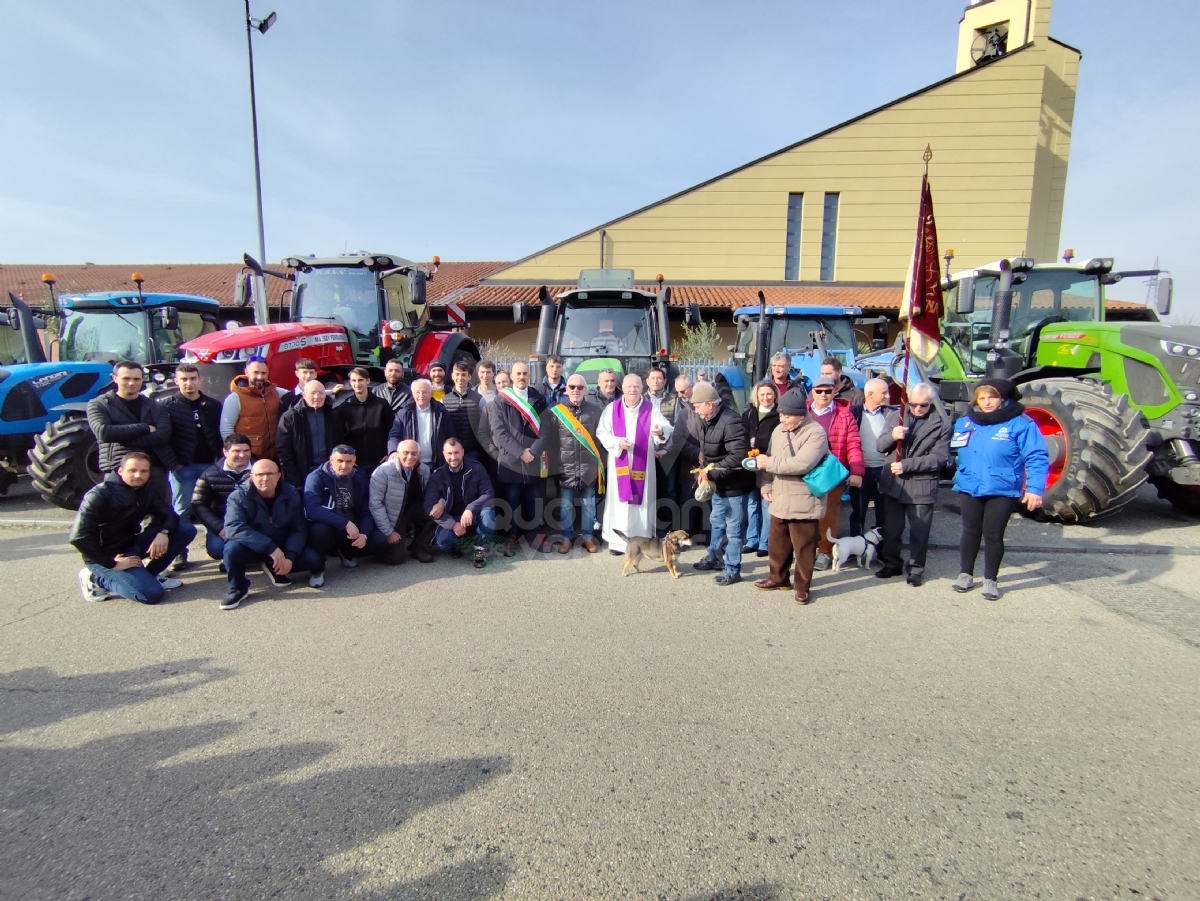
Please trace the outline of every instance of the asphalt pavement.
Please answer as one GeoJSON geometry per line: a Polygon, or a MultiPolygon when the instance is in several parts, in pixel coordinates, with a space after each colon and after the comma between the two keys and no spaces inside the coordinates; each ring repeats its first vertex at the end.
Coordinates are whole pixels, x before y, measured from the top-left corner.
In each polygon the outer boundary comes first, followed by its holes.
{"type": "Polygon", "coordinates": [[[856,569],[816,577],[813,606],[798,608],[787,593],[754,591],[766,561],[749,558],[743,584],[721,589],[690,567],[700,551],[686,552],[678,582],[657,565],[625,579],[610,555],[524,556],[475,571],[465,559],[329,570],[326,589],[272,590],[256,575],[250,602],[231,612],[216,609],[224,584],[213,562],[195,566],[163,605],[149,609],[124,600],[85,605],[75,584],[80,558],[66,543],[65,513],[42,505],[22,484],[0,502],[0,761],[0,899],[506,899],[510,898],[815,899],[1200,898],[1200,524],[1174,514],[1147,489],[1124,516],[1098,526],[1070,529],[1014,519],[999,603],[953,593],[958,526],[953,494],[943,493],[926,584],[918,589],[856,569]]]}

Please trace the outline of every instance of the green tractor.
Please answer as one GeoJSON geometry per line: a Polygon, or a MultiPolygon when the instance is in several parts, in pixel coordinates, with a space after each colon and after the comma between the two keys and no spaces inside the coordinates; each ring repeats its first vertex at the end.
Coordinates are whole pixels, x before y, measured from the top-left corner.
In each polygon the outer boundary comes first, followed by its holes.
{"type": "MultiPolygon", "coordinates": [[[[1159,271],[1115,272],[1110,258],[1094,258],[1079,264],[1035,264],[1032,259],[1022,258],[956,274],[947,283],[940,355],[924,375],[940,383],[942,400],[956,416],[970,408],[974,385],[985,376],[1008,378],[1019,384],[1028,415],[1038,424],[1050,451],[1050,475],[1039,519],[1064,523],[1081,523],[1118,512],[1148,479],[1178,509],[1200,515],[1200,461],[1195,450],[1200,439],[1200,328],[1159,323],[1149,310],[1142,311],[1144,321],[1106,321],[1105,287],[1127,277],[1159,277],[1159,271]]],[[[1156,282],[1157,313],[1169,313],[1172,283],[1166,275],[1156,282]]]]}

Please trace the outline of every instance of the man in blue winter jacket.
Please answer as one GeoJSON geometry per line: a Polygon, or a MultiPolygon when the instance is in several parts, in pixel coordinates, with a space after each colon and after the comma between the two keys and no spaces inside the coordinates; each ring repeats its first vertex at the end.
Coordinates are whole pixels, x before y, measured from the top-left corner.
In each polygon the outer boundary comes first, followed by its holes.
{"type": "Polygon", "coordinates": [[[436,523],[435,542],[440,551],[449,551],[455,557],[463,556],[459,541],[474,535],[474,566],[481,569],[484,564],[484,539],[495,532],[495,512],[491,504],[494,497],[493,487],[482,465],[465,458],[464,446],[456,437],[445,441],[442,451],[447,464],[431,473],[425,495],[425,507],[431,520],[436,523]]]}
{"type": "Polygon", "coordinates": [[[324,585],[325,558],[308,546],[308,526],[299,492],[283,480],[279,466],[271,459],[261,459],[252,465],[250,477],[231,494],[227,503],[225,521],[226,534],[223,557],[228,577],[228,590],[220,605],[222,610],[233,610],[248,596],[250,585],[245,569],[252,564],[260,564],[274,586],[290,585],[289,572],[310,571],[309,586],[318,588],[324,585]]]}
{"type": "Polygon", "coordinates": [[[378,530],[370,511],[370,481],[367,471],[356,466],[356,450],[348,444],[339,444],[333,448],[328,461],[307,476],[304,494],[304,511],[309,524],[309,545],[323,557],[336,550],[344,568],[351,568],[357,565],[356,557],[366,554],[382,557],[388,550],[386,538],[378,530]]]}

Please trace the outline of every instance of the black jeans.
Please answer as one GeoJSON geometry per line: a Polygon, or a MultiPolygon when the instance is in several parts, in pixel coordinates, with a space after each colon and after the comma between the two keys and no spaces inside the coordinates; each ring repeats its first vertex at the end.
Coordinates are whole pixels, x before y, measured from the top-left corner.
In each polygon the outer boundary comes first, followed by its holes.
{"type": "Polygon", "coordinates": [[[883,496],[883,533],[879,549],[879,556],[884,566],[896,569],[906,569],[909,574],[919,576],[923,573],[926,562],[929,539],[935,504],[907,504],[888,496],[883,496]],[[901,547],[906,518],[909,528],[909,557],[907,567],[901,557],[901,547]]]}
{"type": "Polygon", "coordinates": [[[1018,503],[1018,499],[1006,496],[994,496],[976,497],[960,493],[960,502],[962,529],[960,544],[960,572],[973,575],[974,567],[982,538],[984,546],[984,580],[995,580],[1004,555],[1004,535],[1007,524],[1018,503]]]}
{"type": "Polygon", "coordinates": [[[849,487],[851,511],[849,535],[854,536],[864,535],[867,530],[866,517],[868,508],[873,501],[875,506],[875,528],[882,528],[883,518],[882,510],[883,498],[879,485],[882,467],[867,467],[862,478],[862,484],[860,488],[849,487]]]}

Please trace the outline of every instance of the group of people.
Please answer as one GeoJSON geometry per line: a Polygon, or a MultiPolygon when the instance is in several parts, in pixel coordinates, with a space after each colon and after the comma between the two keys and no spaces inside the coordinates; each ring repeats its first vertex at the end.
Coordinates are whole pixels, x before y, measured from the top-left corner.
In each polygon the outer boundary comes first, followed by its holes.
{"type": "Polygon", "coordinates": [[[392,566],[446,552],[483,567],[490,553],[515,556],[523,543],[535,552],[624,552],[629,538],[708,529],[707,551],[693,568],[713,571],[716,586],[740,582],[743,551],[769,557],[769,575],[754,584],[761,590],[792,590],[797,603],[809,603],[813,570],[828,569],[844,490],[849,491],[851,534],[864,532],[871,505],[881,534],[879,578],[904,575],[914,587],[922,583],[939,477],[955,447],[959,464],[955,487],[971,499],[963,503],[962,573],[952,587],[970,591],[980,542],[985,548],[984,597],[994,597],[1005,523],[1019,501],[1036,508],[1046,482],[1046,451],[1037,427],[1021,411],[1015,386],[989,379],[979,386],[976,407],[954,427],[937,409],[933,386],[915,385],[904,408],[888,407],[888,383],[871,379],[860,393],[831,357],[808,393],[790,377],[790,360],[779,354],[742,413],[710,383],[679,375],[670,391],[664,371],[623,375],[604,369],[591,387],[581,372],[565,377],[561,358],[551,356],[537,385],[522,361],[500,371],[492,362],[459,361],[406,384],[400,364],[388,362],[383,383],[372,385],[367,369],[353,369],[346,383],[328,390],[309,359],[296,362],[297,387],[290,392],[269,383],[266,360],[251,357],[222,403],[201,393],[198,368],[185,362],[175,370],[176,395],[161,403],[141,394],[145,372],[136,361],[114,365],[114,390],[91,401],[87,410],[105,477],[83,500],[69,539],[85,559],[78,578],[85,601],[124,597],[152,605],[182,582],[173,575],[189,567],[188,547],[203,525],[205,552],[219,563],[228,583],[220,608],[235,609],[249,596],[249,571],[258,567],[276,587],[305,571],[311,587],[323,586],[327,560],[336,556],[347,569],[369,556],[392,566]],[[816,495],[805,478],[831,456],[845,468],[845,482],[816,495]],[[906,521],[910,538],[907,558],[900,553],[906,521]]]}

